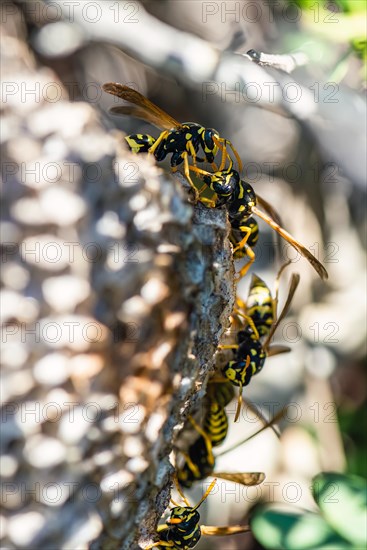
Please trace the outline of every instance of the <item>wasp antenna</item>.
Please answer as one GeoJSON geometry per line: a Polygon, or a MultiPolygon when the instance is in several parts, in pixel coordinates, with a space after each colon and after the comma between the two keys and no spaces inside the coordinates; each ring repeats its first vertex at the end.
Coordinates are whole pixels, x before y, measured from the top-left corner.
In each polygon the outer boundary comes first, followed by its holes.
{"type": "Polygon", "coordinates": [[[286,267],[290,265],[291,261],[292,260],[289,260],[283,264],[280,268],[277,274],[274,286],[274,322],[276,322],[277,316],[277,311],[278,299],[279,289],[280,279],[282,274],[286,267]]]}
{"type": "Polygon", "coordinates": [[[277,274],[274,287],[274,294],[277,299],[279,288],[280,279],[284,270],[291,264],[291,260],[289,260],[283,264],[280,268],[277,274]]]}
{"type": "Polygon", "coordinates": [[[170,502],[176,507],[180,507],[180,503],[179,505],[174,499],[170,498],[170,502]]]}
{"type": "Polygon", "coordinates": [[[200,507],[200,506],[206,499],[210,493],[213,489],[217,481],[216,477],[212,482],[203,496],[199,502],[196,506],[191,509],[194,510],[195,510],[200,507]]]}

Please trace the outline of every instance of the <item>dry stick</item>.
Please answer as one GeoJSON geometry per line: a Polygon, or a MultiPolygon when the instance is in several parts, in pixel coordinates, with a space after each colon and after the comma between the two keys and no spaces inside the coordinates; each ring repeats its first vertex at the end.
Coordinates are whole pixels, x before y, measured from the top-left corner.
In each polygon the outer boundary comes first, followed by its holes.
{"type": "Polygon", "coordinates": [[[268,54],[251,49],[246,54],[242,54],[244,57],[249,59],[260,66],[271,67],[285,72],[289,74],[298,67],[307,64],[309,60],[308,56],[303,52],[296,52],[293,54],[281,54],[283,55],[268,54]]]}

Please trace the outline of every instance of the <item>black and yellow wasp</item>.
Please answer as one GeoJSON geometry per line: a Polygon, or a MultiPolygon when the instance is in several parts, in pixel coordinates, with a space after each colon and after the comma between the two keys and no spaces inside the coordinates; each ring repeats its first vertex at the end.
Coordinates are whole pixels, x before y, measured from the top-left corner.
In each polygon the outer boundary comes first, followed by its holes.
{"type": "Polygon", "coordinates": [[[230,239],[234,247],[233,252],[235,260],[247,254],[249,261],[238,273],[238,280],[244,276],[255,259],[255,255],[252,249],[258,240],[258,225],[253,215],[257,216],[265,222],[303,256],[307,259],[322,279],[327,279],[328,275],[323,265],[299,242],[282,227],[280,217],[268,202],[257,195],[249,183],[241,179],[239,173],[233,169],[233,163],[231,159],[228,168],[211,173],[192,165],[190,169],[199,175],[207,186],[216,194],[217,198],[214,202],[215,206],[226,205],[231,229],[230,239]],[[257,207],[258,202],[268,214],[264,212],[257,207]]]}
{"type": "MultiPolygon", "coordinates": [[[[252,486],[257,485],[263,482],[265,478],[265,474],[261,472],[220,472],[214,471],[216,458],[213,452],[213,446],[210,438],[206,432],[201,427],[191,420],[193,426],[199,434],[194,443],[190,445],[187,452],[180,451],[184,458],[184,462],[182,466],[177,468],[177,478],[180,484],[184,487],[190,488],[194,483],[202,480],[209,476],[213,476],[247,486],[252,486]]],[[[238,446],[244,443],[244,441],[238,444],[238,446]]]]}
{"type": "Polygon", "coordinates": [[[239,387],[239,397],[235,420],[238,420],[242,402],[242,389],[249,384],[253,376],[261,371],[267,357],[289,351],[289,347],[270,345],[271,340],[280,323],[287,314],[300,279],[299,274],[292,274],[292,276],[287,298],[280,315],[276,319],[276,313],[278,298],[278,286],[280,275],[289,262],[281,267],[277,277],[275,297],[272,298],[270,289],[259,277],[253,276],[249,292],[250,300],[245,306],[239,299],[237,308],[233,313],[245,320],[245,325],[236,334],[236,344],[220,346],[220,349],[233,349],[235,353],[235,358],[227,363],[222,369],[222,375],[234,385],[239,387]]]}
{"type": "Polygon", "coordinates": [[[202,535],[213,536],[223,536],[244,533],[250,530],[249,526],[228,526],[220,527],[199,525],[200,515],[197,510],[205,500],[213,489],[216,483],[215,478],[197,505],[192,507],[187,499],[183,494],[176,483],[176,487],[185,505],[181,506],[171,499],[175,507],[171,509],[170,515],[165,524],[159,526],[157,530],[160,540],[145,547],[146,550],[161,546],[176,549],[187,550],[195,547],[202,535]]]}
{"type": "MultiPolygon", "coordinates": [[[[177,478],[180,484],[184,487],[190,488],[195,482],[200,481],[209,476],[213,476],[247,486],[252,486],[260,484],[265,478],[265,474],[261,472],[220,472],[214,471],[216,458],[223,455],[244,444],[251,439],[277,422],[284,414],[284,410],[280,411],[268,422],[259,411],[247,403],[247,405],[263,423],[262,428],[250,436],[243,440],[238,442],[232,447],[214,455],[213,450],[214,445],[210,436],[193,418],[189,417],[189,421],[199,435],[186,452],[179,450],[179,454],[183,455],[184,463],[176,468],[177,478]]],[[[218,388],[222,386],[226,387],[229,382],[218,379],[215,384],[218,388]]],[[[278,433],[274,430],[277,437],[278,433]]]]}
{"type": "Polygon", "coordinates": [[[195,200],[199,200],[199,192],[192,181],[189,170],[189,156],[195,168],[197,161],[204,162],[197,155],[201,147],[206,161],[211,164],[213,168],[217,169],[214,160],[219,150],[222,150],[222,157],[221,170],[225,165],[225,159],[232,160],[227,150],[227,144],[231,148],[237,160],[241,172],[242,164],[237,152],[229,140],[223,139],[215,129],[203,127],[199,124],[191,122],[180,123],[134,89],[124,85],[110,82],[103,85],[103,90],[108,93],[130,102],[131,106],[117,106],[112,108],[111,112],[117,114],[131,115],[144,120],[163,130],[157,139],[147,134],[133,134],[125,138],[130,149],[136,153],[147,152],[154,155],[156,161],[163,161],[167,155],[171,154],[171,165],[173,169],[183,163],[185,175],[195,194],[195,200]]]}
{"type": "Polygon", "coordinates": [[[188,419],[198,434],[196,441],[189,447],[188,451],[185,455],[186,460],[184,466],[178,472],[178,479],[183,486],[189,487],[196,481],[203,479],[212,473],[214,469],[215,461],[212,448],[221,444],[224,440],[228,431],[228,418],[225,409],[226,405],[234,398],[234,388],[229,382],[223,381],[217,383],[212,380],[208,382],[204,405],[205,414],[200,426],[192,417],[188,419]]]}
{"type": "MultiPolygon", "coordinates": [[[[197,438],[189,447],[187,452],[181,452],[185,459],[183,466],[177,469],[177,478],[181,485],[185,487],[191,487],[194,482],[204,479],[213,473],[215,465],[215,457],[213,453],[213,448],[221,444],[224,440],[228,431],[228,418],[224,407],[231,401],[234,396],[234,389],[231,383],[224,380],[217,381],[211,380],[208,384],[206,397],[204,405],[205,409],[204,417],[201,426],[190,416],[189,421],[198,434],[197,438]]],[[[260,473],[233,473],[231,474],[215,472],[214,476],[223,478],[249,486],[258,484],[262,482],[264,478],[264,474],[260,473]]]]}

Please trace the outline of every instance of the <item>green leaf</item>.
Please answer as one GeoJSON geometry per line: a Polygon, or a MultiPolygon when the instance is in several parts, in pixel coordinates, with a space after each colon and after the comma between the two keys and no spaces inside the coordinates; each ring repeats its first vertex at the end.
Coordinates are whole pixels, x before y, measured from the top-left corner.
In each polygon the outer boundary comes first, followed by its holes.
{"type": "MultiPolygon", "coordinates": [[[[364,0],[334,0],[334,2],[339,9],[346,13],[361,12],[366,12],[366,4],[364,0]]],[[[289,0],[289,4],[295,4],[301,8],[305,10],[310,9],[315,9],[315,0],[289,0]]],[[[322,5],[326,10],[330,4],[327,0],[324,0],[322,5]]]]}
{"type": "Polygon", "coordinates": [[[366,12],[366,4],[364,0],[337,0],[337,4],[341,7],[342,10],[349,13],[358,12],[366,12]]]}
{"type": "Polygon", "coordinates": [[[366,60],[367,58],[367,42],[366,38],[362,37],[355,37],[351,42],[352,47],[353,49],[360,59],[362,59],[366,60]]]}
{"type": "Polygon", "coordinates": [[[328,549],[337,550],[345,550],[353,547],[348,542],[337,534],[333,530],[321,516],[313,513],[298,514],[286,512],[273,507],[259,508],[251,520],[251,527],[255,537],[266,549],[275,550],[324,550],[328,549]]]}
{"type": "Polygon", "coordinates": [[[321,473],[313,479],[313,495],[325,519],[335,530],[335,531],[358,547],[366,548],[367,543],[367,535],[366,531],[367,519],[367,485],[364,479],[356,476],[339,474],[340,473],[321,473]]]}

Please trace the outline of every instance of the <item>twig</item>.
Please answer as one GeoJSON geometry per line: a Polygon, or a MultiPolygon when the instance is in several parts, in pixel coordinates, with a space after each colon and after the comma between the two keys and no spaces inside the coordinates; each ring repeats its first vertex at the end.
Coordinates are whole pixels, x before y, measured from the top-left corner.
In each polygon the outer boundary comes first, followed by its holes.
{"type": "Polygon", "coordinates": [[[297,52],[293,54],[281,54],[283,55],[268,54],[251,49],[245,54],[240,54],[261,66],[270,67],[283,71],[289,74],[294,71],[297,67],[305,65],[309,62],[308,56],[303,52],[297,52]]]}

